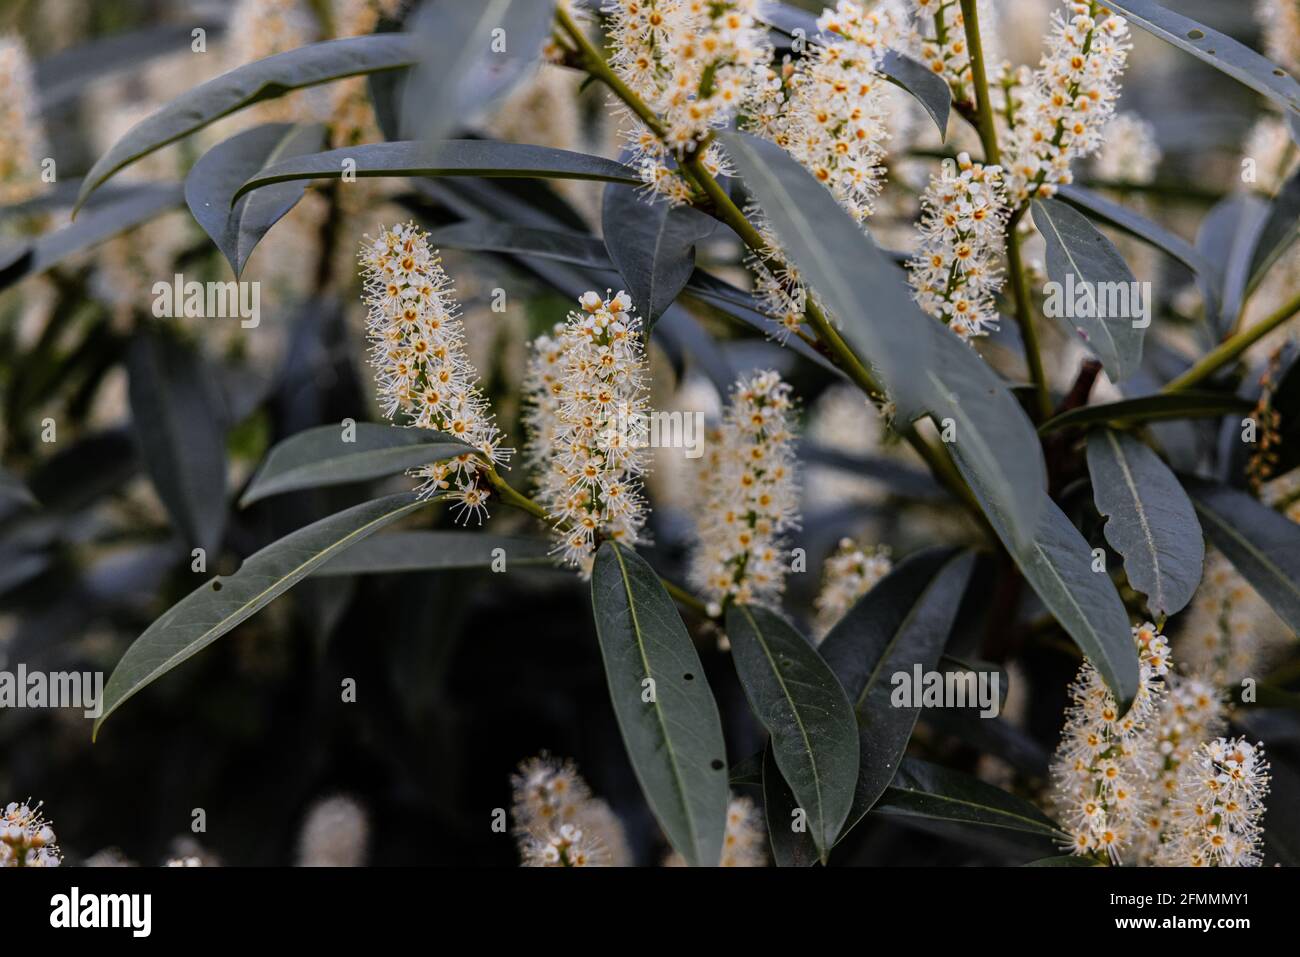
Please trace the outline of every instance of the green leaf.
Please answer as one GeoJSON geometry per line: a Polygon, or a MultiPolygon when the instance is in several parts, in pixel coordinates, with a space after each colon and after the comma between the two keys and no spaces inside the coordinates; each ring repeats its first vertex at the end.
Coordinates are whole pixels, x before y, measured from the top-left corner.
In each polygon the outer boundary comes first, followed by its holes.
{"type": "Polygon", "coordinates": [[[246,181],[235,193],[236,199],[253,190],[278,183],[309,179],[341,179],[346,167],[358,177],[454,176],[512,178],[549,178],[604,181],[628,184],[640,184],[635,171],[619,163],[596,156],[538,146],[482,140],[446,140],[438,142],[405,141],[362,145],[287,159],[266,168],[246,181]]]}
{"type": "Polygon", "coordinates": [[[1292,117],[1300,112],[1300,85],[1283,69],[1238,41],[1150,0],[1107,0],[1108,6],[1126,15],[1131,22],[1203,61],[1271,100],[1292,117]]]}
{"type": "Polygon", "coordinates": [[[726,611],[726,632],[731,642],[733,661],[751,708],[771,736],[770,745],[776,763],[800,807],[805,811],[807,828],[824,863],[851,808],[858,769],[857,727],[852,707],[831,669],[803,636],[777,614],[762,608],[732,605],[726,611]]]}
{"type": "Polygon", "coordinates": [[[271,449],[240,500],[241,508],[266,497],[289,491],[354,483],[392,475],[438,461],[474,452],[473,448],[443,433],[428,430],[367,423],[316,426],[285,439],[271,449]]]}
{"type": "Polygon", "coordinates": [[[410,139],[439,140],[502,99],[537,61],[552,24],[554,0],[481,0],[475,3],[432,3],[421,5],[411,17],[408,29],[425,54],[408,78],[402,98],[401,131],[410,139]]]}
{"type": "Polygon", "coordinates": [[[717,866],[721,856],[729,795],[725,747],[718,710],[693,644],[670,597],[649,565],[632,551],[607,541],[597,552],[592,579],[593,611],[611,699],[630,761],[650,807],[672,845],[691,866],[717,866]]]}
{"type": "Polygon", "coordinates": [[[819,861],[818,849],[807,829],[798,801],[777,765],[773,747],[769,741],[761,755],[761,771],[759,783],[762,789],[765,820],[774,862],[777,867],[811,867],[819,861]],[[796,831],[797,822],[802,829],[796,831]]]}
{"type": "Polygon", "coordinates": [[[915,817],[1017,831],[1058,841],[1068,838],[1055,823],[1029,802],[971,776],[914,758],[905,758],[894,780],[873,809],[873,813],[901,817],[915,817]]]}
{"type": "Polygon", "coordinates": [[[819,298],[841,322],[843,334],[860,359],[867,360],[896,408],[898,420],[907,423],[927,413],[937,420],[952,419],[958,438],[949,447],[969,480],[978,483],[1008,518],[1007,530],[1017,540],[1030,535],[1046,501],[1044,462],[1031,424],[1008,387],[970,348],[916,305],[902,275],[825,188],[784,151],[773,144],[736,133],[720,133],[720,137],[771,224],[782,247],[819,298]]]}
{"type": "Polygon", "coordinates": [[[1191,496],[1206,536],[1229,560],[1237,570],[1272,608],[1293,632],[1300,632],[1300,526],[1247,494],[1223,485],[1186,476],[1182,483],[1191,496]]]}
{"type": "MultiPolygon", "coordinates": [[[[1140,367],[1145,326],[1136,325],[1135,304],[1129,300],[1136,284],[1132,273],[1114,245],[1079,212],[1058,200],[1046,199],[1032,202],[1033,219],[1046,244],[1046,266],[1050,279],[1061,287],[1057,295],[1058,308],[1053,310],[1044,305],[1045,314],[1056,312],[1055,318],[1062,326],[1079,334],[1098,358],[1112,381],[1122,381],[1140,367]],[[1122,284],[1124,309],[1117,309],[1102,290],[1112,284],[1122,284]],[[1067,316],[1067,312],[1080,311],[1085,315],[1067,316]]],[[[1152,303],[1147,301],[1145,318],[1149,326],[1152,303]]]]}
{"type": "Polygon", "coordinates": [[[421,51],[417,39],[403,34],[389,33],[333,40],[311,44],[239,67],[187,91],[134,126],[97,161],[83,181],[73,214],[85,203],[90,194],[120,170],[143,157],[242,108],[283,95],[294,90],[347,77],[409,66],[419,61],[421,51]]]}
{"type": "Polygon", "coordinates": [[[1217,203],[1203,218],[1197,232],[1196,246],[1209,262],[1215,265],[1217,281],[1224,295],[1218,313],[1208,315],[1212,337],[1216,339],[1232,327],[1241,308],[1246,289],[1251,260],[1267,210],[1263,201],[1252,193],[1238,193],[1229,196],[1217,203]]]}
{"type": "MultiPolygon", "coordinates": [[[[916,666],[924,673],[937,668],[974,565],[974,553],[938,547],[909,557],[858,601],[834,627],[820,646],[820,653],[842,685],[855,709],[860,760],[852,807],[839,836],[843,838],[869,811],[895,776],[920,712],[920,706],[896,707],[893,702],[893,676],[902,672],[910,682],[916,666]]],[[[793,797],[778,777],[763,777],[769,829],[777,862],[791,867],[812,863],[818,855],[808,835],[790,831],[793,797]]]]}
{"type": "Polygon", "coordinates": [[[1123,557],[1126,575],[1133,588],[1147,596],[1147,606],[1155,616],[1167,616],[1178,612],[1189,603],[1201,579],[1204,560],[1204,542],[1194,508],[1172,472],[1156,453],[1132,436],[1108,430],[1098,430],[1088,435],[1087,462],[1098,511],[1108,518],[1104,531],[1107,542],[1123,557]]]}
{"type": "Polygon", "coordinates": [[[539,258],[597,269],[610,270],[614,268],[604,242],[594,236],[572,230],[531,227],[502,222],[475,219],[433,229],[428,236],[431,247],[499,253],[539,258]]]}
{"type": "Polygon", "coordinates": [[[499,558],[505,571],[515,566],[551,565],[550,543],[543,539],[501,536],[467,531],[396,531],[368,539],[319,567],[315,573],[315,577],[324,577],[492,567],[499,558]]]}
{"type": "Polygon", "coordinates": [[[1039,427],[1039,432],[1045,435],[1068,428],[1077,428],[1101,425],[1128,425],[1145,422],[1207,417],[1215,418],[1230,414],[1249,411],[1255,406],[1253,402],[1228,393],[1192,390],[1170,393],[1159,393],[1074,409],[1049,419],[1039,427]]]}
{"type": "Polygon", "coordinates": [[[183,198],[180,185],[151,185],[126,190],[111,200],[97,204],[75,222],[38,238],[31,246],[30,255],[16,259],[4,270],[0,279],[0,291],[28,276],[41,274],[68,258],[123,233],[181,205],[183,198]]]}
{"type": "Polygon", "coordinates": [[[1259,233],[1250,265],[1247,291],[1253,291],[1271,268],[1300,235],[1300,168],[1289,176],[1273,199],[1262,227],[1259,233]]]}
{"type": "Polygon", "coordinates": [[[1196,274],[1206,301],[1207,314],[1216,314],[1223,293],[1218,286],[1218,269],[1190,243],[1165,228],[1125,207],[1090,190],[1076,185],[1061,186],[1058,192],[1059,199],[1087,213],[1092,217],[1156,248],[1181,262],[1196,274]]]}
{"type": "Polygon", "coordinates": [[[1103,866],[1094,858],[1077,855],[1062,855],[1060,856],[1039,859],[1028,863],[1022,866],[1029,867],[1096,867],[1103,866]]]}
{"type": "Polygon", "coordinates": [[[693,209],[664,202],[647,202],[638,191],[629,187],[610,185],[605,188],[602,208],[603,234],[609,257],[621,275],[634,304],[643,316],[647,332],[687,284],[695,270],[696,244],[713,233],[716,221],[693,209]]]}
{"type": "Polygon", "coordinates": [[[237,277],[241,275],[254,248],[275,223],[292,209],[305,193],[306,182],[284,183],[242,198],[238,203],[232,204],[232,197],[241,184],[268,164],[283,158],[317,152],[324,143],[325,128],[320,125],[301,126],[283,122],[258,126],[235,135],[212,148],[196,162],[185,180],[185,199],[195,219],[226,257],[237,277]]]}
{"type": "Polygon", "coordinates": [[[252,554],[233,575],[213,578],[164,613],[128,649],[109,678],[103,693],[103,714],[96,720],[92,734],[95,738],[106,719],[133,695],[256,613],[326,561],[375,532],[428,503],[407,492],[360,504],[302,528],[252,554]]]}
{"type": "Polygon", "coordinates": [[[162,331],[137,333],[127,352],[131,417],[144,466],[177,531],[184,537],[186,550],[200,546],[212,556],[220,546],[227,513],[225,439],[216,387],[198,353],[162,331]]]}

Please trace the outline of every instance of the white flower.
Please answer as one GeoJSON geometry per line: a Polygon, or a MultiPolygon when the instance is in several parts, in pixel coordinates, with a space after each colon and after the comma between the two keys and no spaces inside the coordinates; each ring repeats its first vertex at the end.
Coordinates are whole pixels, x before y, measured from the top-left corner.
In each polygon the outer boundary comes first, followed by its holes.
{"type": "Polygon", "coordinates": [[[1113,112],[1129,48],[1127,20],[1094,1],[1067,3],[1066,12],[1054,11],[1047,49],[1025,95],[1024,109],[1006,149],[1011,199],[1016,206],[1035,197],[1051,197],[1059,186],[1072,182],[1071,161],[1092,154],[1100,147],[1102,130],[1113,112]]]}
{"type": "Polygon", "coordinates": [[[1260,743],[1253,746],[1243,738],[1219,738],[1201,745],[1180,767],[1174,800],[1173,831],[1156,855],[1156,864],[1163,866],[1259,866],[1262,858],[1262,819],[1269,787],[1269,766],[1260,743]]]}
{"type": "Polygon", "coordinates": [[[961,153],[955,165],[946,159],[922,196],[921,241],[907,267],[916,302],[927,312],[944,322],[963,340],[984,335],[999,322],[995,297],[1003,282],[997,260],[1008,216],[1001,168],[972,163],[968,154],[961,153]]]}
{"type": "Polygon", "coordinates": [[[0,816],[0,867],[59,867],[62,861],[62,855],[53,829],[40,812],[41,804],[32,805],[28,802],[10,802],[0,816]]]}
{"type": "MultiPolygon", "coordinates": [[[[719,867],[765,867],[767,863],[766,848],[767,836],[761,813],[751,799],[732,794],[728,806],[723,847],[719,867]]],[[[665,867],[686,867],[686,860],[675,850],[662,862],[665,867]]]]}
{"type": "MultiPolygon", "coordinates": [[[[949,84],[954,100],[959,103],[974,103],[970,53],[967,43],[964,17],[958,0],[907,0],[907,6],[911,8],[911,28],[907,40],[906,51],[949,84]]],[[[992,60],[995,52],[991,42],[998,36],[996,10],[990,0],[979,0],[977,7],[982,45],[987,59],[992,60]]]]}
{"type": "Polygon", "coordinates": [[[1270,114],[1262,117],[1255,122],[1246,138],[1243,158],[1251,161],[1251,168],[1255,174],[1254,188],[1267,195],[1274,195],[1286,179],[1296,167],[1298,157],[1285,121],[1277,115],[1270,114]]]}
{"type": "Polygon", "coordinates": [[[15,34],[0,36],[0,130],[4,130],[5,142],[0,154],[0,204],[20,203],[43,191],[41,162],[49,152],[37,110],[38,101],[31,63],[22,39],[15,34]]]}
{"type": "Polygon", "coordinates": [[[544,753],[522,763],[511,780],[513,791],[512,816],[524,866],[561,867],[597,866],[630,866],[632,861],[623,826],[606,802],[593,796],[572,761],[559,761],[544,753]]]}
{"type": "Polygon", "coordinates": [[[524,419],[530,436],[528,459],[537,476],[538,497],[553,521],[558,542],[555,551],[587,576],[599,538],[632,545],[641,542],[646,510],[642,489],[649,433],[648,370],[640,323],[625,292],[606,298],[589,291],[580,300],[581,310],[533,343],[524,387],[528,403],[524,419]]]}
{"type": "Polygon", "coordinates": [[[720,606],[723,602],[774,604],[781,595],[788,566],[783,546],[783,533],[798,526],[798,489],[796,481],[790,388],[775,372],[764,371],[737,380],[721,428],[710,435],[708,453],[700,459],[704,477],[704,500],[700,506],[696,545],[691,560],[690,579],[711,605],[720,606]]]}
{"type": "Polygon", "coordinates": [[[888,547],[862,550],[850,537],[840,541],[836,552],[825,561],[822,589],[814,603],[816,610],[815,635],[818,644],[852,606],[893,569],[888,547]]]}
{"type": "Polygon", "coordinates": [[[441,431],[477,449],[481,455],[468,454],[413,470],[412,475],[422,480],[421,495],[448,494],[466,521],[472,514],[482,520],[488,493],[481,483],[482,459],[497,465],[507,461],[512,451],[501,446],[504,437],[496,426],[487,401],[478,388],[478,375],[465,353],[464,330],[449,279],[436,253],[430,250],[426,234],[412,223],[381,230],[374,240],[367,236],[360,255],[364,278],[364,298],[369,309],[367,324],[371,364],[375,369],[380,405],[385,416],[404,425],[441,431]]]}
{"type": "MultiPolygon", "coordinates": [[[[230,68],[302,47],[316,39],[316,23],[302,0],[238,0],[230,13],[228,30],[223,41],[230,68]]],[[[266,122],[303,120],[303,104],[317,96],[310,90],[305,96],[301,93],[270,99],[255,105],[253,111],[259,120],[266,122]]]]}
{"type": "Polygon", "coordinates": [[[1094,175],[1103,180],[1124,183],[1145,184],[1153,181],[1162,156],[1161,151],[1156,143],[1153,126],[1135,114],[1125,112],[1115,114],[1102,130],[1102,144],[1091,162],[1094,175]]]}
{"type": "Polygon", "coordinates": [[[309,809],[299,835],[298,864],[305,867],[360,867],[365,865],[370,826],[367,814],[359,803],[346,795],[337,795],[315,802],[309,809]]]}
{"type": "Polygon", "coordinates": [[[1156,679],[1167,673],[1170,665],[1168,645],[1152,623],[1146,623],[1132,630],[1139,653],[1139,686],[1133,705],[1126,714],[1121,715],[1115,698],[1092,663],[1086,660],[1070,689],[1072,700],[1051,769],[1054,805],[1058,818],[1073,838],[1069,847],[1076,855],[1101,854],[1118,863],[1140,837],[1144,823],[1150,816],[1149,784],[1152,769],[1151,724],[1165,684],[1156,679]]]}
{"type": "Polygon", "coordinates": [[[1264,29],[1265,49],[1268,55],[1294,76],[1300,74],[1300,6],[1293,0],[1259,0],[1256,9],[1258,18],[1264,29]]]}
{"type": "MultiPolygon", "coordinates": [[[[667,136],[664,144],[635,115],[620,105],[624,121],[623,136],[634,152],[646,187],[676,203],[687,201],[691,187],[667,162],[694,150],[711,129],[727,126],[761,89],[772,53],[766,29],[757,19],[759,0],[608,0],[604,7],[612,52],[610,64],[619,76],[659,118],[667,136]]],[[[721,151],[710,145],[701,159],[712,174],[725,171],[721,151]]]]}

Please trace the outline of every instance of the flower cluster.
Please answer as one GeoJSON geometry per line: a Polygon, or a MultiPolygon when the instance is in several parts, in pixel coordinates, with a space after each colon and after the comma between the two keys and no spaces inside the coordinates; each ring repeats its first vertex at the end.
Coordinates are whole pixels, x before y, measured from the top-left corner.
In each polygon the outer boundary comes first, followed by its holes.
{"type": "MultiPolygon", "coordinates": [[[[974,103],[974,96],[970,53],[967,43],[964,17],[958,0],[910,0],[912,22],[907,50],[949,84],[954,100],[959,103],[974,103]]],[[[987,0],[979,0],[977,7],[981,36],[986,44],[997,34],[994,6],[987,0]]]]}
{"type": "Polygon", "coordinates": [[[0,204],[19,203],[42,191],[41,163],[48,150],[36,109],[37,99],[31,63],[23,41],[16,35],[0,36],[0,129],[4,130],[6,142],[0,153],[0,204]]]}
{"type": "Polygon", "coordinates": [[[1121,183],[1145,184],[1153,181],[1163,154],[1156,143],[1154,129],[1151,124],[1134,114],[1124,112],[1115,114],[1102,130],[1102,144],[1092,161],[1092,171],[1099,179],[1121,183]]]}
{"type": "Polygon", "coordinates": [[[315,802],[308,811],[298,838],[298,865],[306,867],[360,867],[365,865],[370,829],[370,822],[365,810],[357,801],[347,795],[334,795],[315,802]]]}
{"type": "Polygon", "coordinates": [[[816,611],[815,636],[819,643],[860,597],[868,592],[893,569],[888,548],[862,549],[849,537],[840,541],[836,552],[826,560],[822,588],[814,603],[816,611]]]}
{"type": "Polygon", "coordinates": [[[1150,726],[1148,745],[1155,752],[1151,759],[1150,809],[1146,827],[1141,833],[1135,849],[1137,859],[1146,865],[1153,862],[1162,845],[1173,832],[1179,792],[1179,770],[1203,742],[1213,739],[1225,730],[1227,722],[1224,699],[1212,683],[1198,676],[1178,676],[1171,674],[1167,679],[1168,693],[1161,698],[1150,726]]]}
{"type": "Polygon", "coordinates": [[[1265,810],[1264,801],[1269,789],[1269,767],[1261,744],[1251,745],[1243,738],[1219,738],[1202,744],[1179,768],[1173,823],[1174,830],[1156,856],[1156,864],[1163,866],[1259,866],[1262,854],[1262,818],[1265,810]]]}
{"type": "Polygon", "coordinates": [[[524,866],[545,867],[628,866],[632,857],[621,823],[605,801],[595,798],[571,761],[560,761],[544,754],[522,762],[511,781],[513,790],[512,817],[524,866]]]}
{"type": "MultiPolygon", "coordinates": [[[[732,795],[728,806],[723,847],[719,867],[764,867],[767,863],[766,851],[767,837],[761,813],[752,800],[746,797],[732,795]]],[[[684,858],[674,850],[663,862],[665,867],[676,867],[687,866],[684,858]]]]}
{"type": "Polygon", "coordinates": [[[381,229],[376,239],[367,238],[361,250],[371,363],[376,374],[380,404],[385,416],[402,424],[441,431],[479,450],[481,457],[469,453],[413,470],[412,475],[423,480],[420,491],[424,496],[447,492],[466,521],[474,514],[481,522],[489,492],[480,483],[483,460],[496,465],[508,459],[511,451],[501,446],[503,437],[478,386],[478,374],[466,356],[463,326],[450,282],[436,253],[430,250],[426,234],[412,223],[381,229]]]}
{"type": "Polygon", "coordinates": [[[40,812],[40,804],[33,806],[28,803],[10,802],[0,816],[0,867],[56,867],[60,865],[62,857],[55,833],[40,812]]]}
{"type": "MultiPolygon", "coordinates": [[[[624,137],[636,153],[646,186],[675,202],[684,202],[690,195],[689,185],[666,163],[670,158],[682,156],[696,148],[712,128],[726,126],[760,90],[767,76],[772,51],[765,28],[757,19],[759,0],[608,0],[604,7],[612,50],[611,65],[625,84],[660,118],[664,133],[663,140],[624,107],[624,137]]],[[[702,158],[710,172],[724,169],[721,151],[711,146],[702,158]]]]}
{"type": "Polygon", "coordinates": [[[641,489],[648,441],[647,361],[639,321],[625,292],[604,297],[593,291],[580,298],[581,309],[533,343],[525,385],[528,407],[524,419],[530,435],[529,460],[538,475],[538,496],[554,523],[558,539],[556,550],[566,562],[589,574],[598,537],[632,545],[639,543],[647,511],[641,489]]]}
{"type": "Polygon", "coordinates": [[[782,547],[782,534],[798,526],[798,491],[796,482],[790,387],[773,371],[763,371],[740,379],[733,387],[730,404],[720,428],[710,437],[709,454],[702,457],[704,496],[697,529],[698,541],[692,557],[690,578],[716,613],[727,600],[739,603],[774,603],[782,593],[787,567],[782,547]]]}
{"type": "Polygon", "coordinates": [[[1276,648],[1286,640],[1286,628],[1268,605],[1219,551],[1208,550],[1202,581],[1190,607],[1183,615],[1178,643],[1179,660],[1194,673],[1204,675],[1220,687],[1237,683],[1244,677],[1257,674],[1276,648]]]}
{"type": "MultiPolygon", "coordinates": [[[[290,51],[305,45],[316,38],[317,30],[315,21],[302,0],[238,0],[231,12],[225,45],[232,67],[290,51]]],[[[253,107],[258,119],[265,122],[287,122],[302,119],[303,106],[315,93],[298,94],[265,100],[253,107]]]]}
{"type": "Polygon", "coordinates": [[[1036,197],[1051,197],[1059,186],[1072,182],[1071,161],[1094,153],[1101,144],[1101,132],[1113,111],[1129,49],[1127,21],[1097,2],[1073,2],[1068,3],[1069,16],[1054,11],[1047,50],[1026,94],[1023,114],[1008,145],[1009,191],[1015,205],[1036,197]]]}
{"type": "Polygon", "coordinates": [[[1071,702],[1051,770],[1056,811],[1072,837],[1070,848],[1075,854],[1104,854],[1117,863],[1139,838],[1142,823],[1150,817],[1148,791],[1150,754],[1144,740],[1165,687],[1159,679],[1169,671],[1170,660],[1167,642],[1153,624],[1147,623],[1132,629],[1139,653],[1139,688],[1132,707],[1122,715],[1115,698],[1092,663],[1086,660],[1070,689],[1071,702]]]}
{"type": "Polygon", "coordinates": [[[1293,75],[1300,74],[1300,7],[1292,0],[1259,0],[1257,7],[1257,17],[1264,29],[1265,52],[1293,75]]]}
{"type": "MultiPolygon", "coordinates": [[[[329,92],[329,120],[332,146],[343,147],[381,139],[371,104],[366,76],[348,78],[330,85],[329,92]]],[[[340,38],[362,36],[374,33],[383,18],[394,20],[399,16],[404,0],[333,0],[330,19],[334,37],[340,38]]]]}
{"type": "Polygon", "coordinates": [[[963,340],[984,335],[997,325],[998,315],[995,298],[1003,279],[996,261],[996,250],[1000,249],[1008,216],[1001,168],[973,163],[968,154],[961,153],[956,164],[946,160],[932,179],[922,198],[921,239],[915,255],[907,264],[916,302],[928,313],[943,321],[963,340]]]}

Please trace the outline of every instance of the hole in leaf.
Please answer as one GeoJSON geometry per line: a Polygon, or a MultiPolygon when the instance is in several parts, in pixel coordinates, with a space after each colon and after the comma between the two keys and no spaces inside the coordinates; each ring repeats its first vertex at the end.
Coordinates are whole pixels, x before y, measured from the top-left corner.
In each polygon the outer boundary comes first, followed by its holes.
{"type": "Polygon", "coordinates": [[[214,580],[212,583],[212,591],[220,591],[223,586],[220,580],[214,580]]]}
{"type": "Polygon", "coordinates": [[[1287,76],[1286,71],[1279,68],[1275,68],[1273,72],[1274,76],[1287,76]]]}
{"type": "Polygon", "coordinates": [[[725,766],[723,761],[719,759],[714,759],[711,763],[711,768],[714,770],[722,770],[725,766]]]}
{"type": "Polygon", "coordinates": [[[1194,29],[1189,31],[1187,35],[1190,39],[1195,40],[1201,39],[1205,36],[1204,32],[1198,29],[1194,29]]]}
{"type": "Polygon", "coordinates": [[[691,673],[685,673],[683,676],[684,680],[690,681],[694,679],[694,675],[691,673]]]}

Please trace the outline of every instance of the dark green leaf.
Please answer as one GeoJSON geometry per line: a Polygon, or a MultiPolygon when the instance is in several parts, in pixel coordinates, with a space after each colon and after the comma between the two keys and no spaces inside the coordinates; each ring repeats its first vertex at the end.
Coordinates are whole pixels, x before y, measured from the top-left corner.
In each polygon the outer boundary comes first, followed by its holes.
{"type": "Polygon", "coordinates": [[[726,632],[731,642],[733,660],[752,710],[769,733],[774,759],[805,815],[806,825],[823,863],[826,859],[852,806],[859,762],[856,723],[851,705],[833,672],[808,641],[779,615],[758,607],[730,606],[726,615],[726,632]]]}
{"type": "Polygon", "coordinates": [[[1050,279],[1061,287],[1057,295],[1058,309],[1050,309],[1051,296],[1043,310],[1068,330],[1077,332],[1100,361],[1113,382],[1124,380],[1140,366],[1144,331],[1150,321],[1153,302],[1145,302],[1146,316],[1138,317],[1136,310],[1137,303],[1129,301],[1136,284],[1132,273],[1114,245],[1080,213],[1060,201],[1045,199],[1032,202],[1034,223],[1046,242],[1046,267],[1050,279]],[[1104,292],[1105,287],[1114,288],[1123,285],[1123,309],[1104,292]],[[1145,318],[1144,325],[1138,325],[1138,318],[1145,318]],[[1083,313],[1071,317],[1068,312],[1083,313]]]}
{"type": "Polygon", "coordinates": [[[1129,20],[1154,35],[1191,54],[1270,99],[1290,115],[1300,114],[1300,85],[1279,66],[1234,39],[1150,0],[1107,0],[1107,5],[1126,15],[1129,20]]]}
{"type": "Polygon", "coordinates": [[[761,755],[761,782],[765,820],[774,862],[779,867],[810,867],[819,861],[818,849],[807,830],[808,824],[796,798],[777,765],[773,747],[770,740],[761,755]]]}
{"type": "Polygon", "coordinates": [[[1242,491],[1196,478],[1184,478],[1182,482],[1192,498],[1207,537],[1229,560],[1237,570],[1272,608],[1293,632],[1300,632],[1300,526],[1242,491]]]}
{"type": "Polygon", "coordinates": [[[1282,185],[1273,199],[1259,233],[1250,264],[1247,290],[1253,290],[1287,249],[1292,245],[1300,234],[1300,169],[1296,169],[1282,185]]]}
{"type": "Polygon", "coordinates": [[[1075,409],[1059,415],[1042,424],[1038,430],[1044,435],[1064,429],[1111,424],[1122,425],[1147,422],[1206,417],[1216,418],[1229,414],[1250,411],[1254,404],[1248,400],[1226,393],[1188,390],[1171,393],[1160,393],[1075,409]]]}
{"type": "Polygon", "coordinates": [[[417,63],[421,52],[417,39],[403,34],[390,33],[340,39],[311,44],[238,67],[187,91],[133,127],[96,162],[83,181],[76,208],[80,208],[91,193],[121,169],[152,152],[244,107],[302,88],[350,76],[400,68],[417,63]]]}
{"type": "Polygon", "coordinates": [[[1090,857],[1074,855],[1062,855],[1060,856],[1039,859],[1022,865],[1028,867],[1097,867],[1102,866],[1098,861],[1090,857]]]}
{"type": "Polygon", "coordinates": [[[384,477],[442,460],[473,452],[473,448],[445,434],[429,430],[368,423],[321,426],[306,430],[284,440],[271,449],[240,500],[241,508],[266,497],[289,491],[345,484],[384,477]]]}
{"type": "Polygon", "coordinates": [[[402,100],[401,130],[406,138],[437,141],[505,96],[536,62],[551,27],[554,0],[480,0],[476,3],[430,3],[420,6],[410,19],[409,29],[425,55],[408,78],[402,100]]]}
{"type": "Polygon", "coordinates": [[[611,260],[617,268],[634,303],[643,316],[647,331],[675,300],[695,271],[695,245],[714,231],[716,221],[693,209],[664,202],[649,202],[631,187],[611,185],[605,188],[602,210],[604,240],[611,260]]]}
{"type": "Polygon", "coordinates": [[[1209,315],[1211,339],[1217,339],[1232,327],[1242,306],[1251,260],[1267,210],[1262,200],[1252,194],[1238,193],[1219,201],[1204,217],[1198,229],[1196,247],[1216,269],[1216,282],[1224,294],[1218,313],[1209,315]]]}
{"type": "Polygon", "coordinates": [[[905,758],[894,780],[873,809],[873,813],[894,816],[912,816],[959,823],[1014,830],[1059,841],[1068,838],[1052,820],[1044,815],[1031,803],[971,776],[914,758],[905,758]]]}
{"type": "Polygon", "coordinates": [[[632,551],[607,541],[597,553],[592,580],[593,611],[611,699],[630,761],[650,807],[672,845],[691,866],[716,866],[721,857],[729,796],[725,749],[719,714],[696,650],[671,599],[651,567],[632,551]]]}
{"type": "Polygon", "coordinates": [[[575,231],[521,226],[504,222],[470,220],[432,230],[429,235],[430,246],[475,251],[492,252],[535,257],[597,269],[609,270],[613,269],[605,243],[593,236],[575,231]]]}
{"type": "Polygon", "coordinates": [[[509,537],[468,531],[396,531],[369,539],[319,567],[314,575],[321,577],[492,567],[499,560],[502,570],[507,571],[514,566],[550,565],[550,543],[542,539],[509,537]]]}
{"type": "Polygon", "coordinates": [[[216,388],[198,353],[164,333],[142,332],[133,339],[127,357],[131,416],[144,465],[162,502],[189,549],[200,546],[212,556],[220,546],[227,513],[225,440],[216,388]]]}
{"type": "Polygon", "coordinates": [[[283,183],[244,197],[232,206],[232,197],[241,184],[267,165],[283,158],[318,152],[323,144],[325,131],[321,125],[301,126],[285,123],[264,124],[240,133],[214,147],[196,162],[185,181],[185,199],[196,220],[226,257],[237,277],[241,274],[256,245],[275,223],[292,209],[305,193],[306,182],[283,183]]]}
{"type": "Polygon", "coordinates": [[[288,159],[272,165],[247,180],[234,195],[236,199],[250,191],[277,183],[310,179],[341,179],[346,167],[358,177],[447,176],[596,180],[629,184],[641,183],[634,170],[619,163],[596,156],[538,146],[482,140],[447,140],[438,142],[407,141],[361,145],[288,159]]]}
{"type": "Polygon", "coordinates": [[[1106,540],[1123,558],[1126,575],[1133,588],[1147,596],[1147,604],[1153,615],[1168,616],[1187,606],[1201,580],[1204,558],[1204,541],[1193,506],[1167,465],[1148,447],[1130,435],[1102,429],[1090,433],[1087,445],[1087,461],[1098,511],[1109,518],[1104,529],[1106,540]]]}
{"type": "Polygon", "coordinates": [[[96,737],[105,720],[130,697],[256,613],[326,561],[375,532],[428,503],[408,493],[364,503],[325,518],[285,536],[249,557],[233,575],[211,579],[164,613],[128,648],[107,682],[103,694],[103,713],[96,721],[92,733],[96,737]]]}

